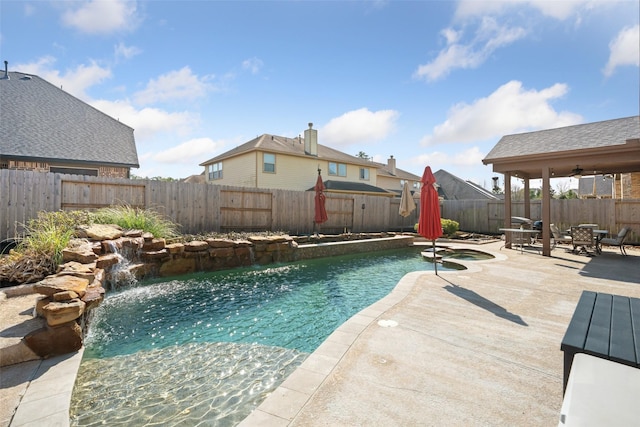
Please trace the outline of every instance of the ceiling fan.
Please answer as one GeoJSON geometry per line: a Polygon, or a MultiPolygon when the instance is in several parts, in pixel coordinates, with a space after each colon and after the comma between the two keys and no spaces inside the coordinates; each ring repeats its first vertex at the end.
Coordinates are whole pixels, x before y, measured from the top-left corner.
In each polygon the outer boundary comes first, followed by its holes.
{"type": "Polygon", "coordinates": [[[582,168],[579,168],[579,165],[576,165],[576,168],[571,171],[572,172],[571,175],[572,177],[577,179],[581,178],[583,170],[582,168]]]}

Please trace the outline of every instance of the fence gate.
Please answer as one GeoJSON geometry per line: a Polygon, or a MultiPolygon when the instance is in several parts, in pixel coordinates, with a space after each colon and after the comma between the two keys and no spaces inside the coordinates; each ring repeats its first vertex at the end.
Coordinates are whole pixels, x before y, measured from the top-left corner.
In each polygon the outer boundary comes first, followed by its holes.
{"type": "Polygon", "coordinates": [[[145,191],[145,184],[102,182],[93,182],[69,180],[61,180],[61,210],[81,210],[85,209],[90,210],[97,209],[114,205],[127,205],[133,208],[138,208],[142,209],[146,208],[145,191]]]}
{"type": "Polygon", "coordinates": [[[272,226],[272,202],[273,198],[271,192],[261,192],[237,190],[220,190],[220,228],[222,232],[231,230],[238,231],[258,231],[271,230],[272,226]]]}

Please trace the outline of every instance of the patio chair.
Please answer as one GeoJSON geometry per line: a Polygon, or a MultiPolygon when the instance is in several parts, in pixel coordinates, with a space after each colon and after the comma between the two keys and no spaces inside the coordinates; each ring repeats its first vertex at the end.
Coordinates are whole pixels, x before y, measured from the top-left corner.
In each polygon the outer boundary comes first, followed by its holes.
{"type": "Polygon", "coordinates": [[[550,230],[552,234],[553,238],[553,244],[552,249],[554,249],[558,243],[562,243],[571,244],[572,240],[571,236],[561,232],[555,224],[550,224],[550,230]]]}
{"type": "Polygon", "coordinates": [[[571,226],[571,236],[573,248],[573,252],[576,253],[577,250],[579,254],[583,252],[589,254],[589,248],[595,250],[596,243],[594,238],[593,229],[589,227],[571,226]]]}
{"type": "Polygon", "coordinates": [[[621,254],[625,256],[627,255],[626,251],[624,247],[624,242],[626,238],[629,234],[630,228],[628,227],[623,227],[619,232],[615,238],[602,238],[599,243],[611,246],[617,246],[620,248],[621,254]]]}

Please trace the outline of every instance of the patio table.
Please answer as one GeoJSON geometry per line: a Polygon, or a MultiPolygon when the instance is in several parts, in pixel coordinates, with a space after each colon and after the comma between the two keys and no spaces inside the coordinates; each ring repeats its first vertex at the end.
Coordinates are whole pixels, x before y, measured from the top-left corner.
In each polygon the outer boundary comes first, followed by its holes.
{"type": "MultiPolygon", "coordinates": [[[[515,228],[499,228],[499,231],[501,231],[515,234],[520,236],[520,244],[521,253],[523,253],[524,243],[522,243],[528,234],[529,237],[528,241],[533,235],[537,235],[541,231],[533,229],[515,228]]],[[[512,243],[510,238],[508,241],[512,243]]]]}

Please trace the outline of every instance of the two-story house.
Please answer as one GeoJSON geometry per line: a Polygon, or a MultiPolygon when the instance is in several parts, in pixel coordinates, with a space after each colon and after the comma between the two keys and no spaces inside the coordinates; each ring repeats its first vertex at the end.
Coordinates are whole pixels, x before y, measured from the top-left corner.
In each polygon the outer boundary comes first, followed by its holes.
{"type": "Polygon", "coordinates": [[[212,184],[259,188],[272,188],[305,191],[314,187],[319,171],[323,178],[327,192],[338,192],[377,195],[392,197],[400,195],[404,180],[408,180],[416,189],[421,177],[398,169],[392,155],[387,165],[344,153],[318,143],[318,133],[309,122],[309,128],[304,131],[304,137],[291,138],[267,134],[262,135],[237,147],[200,164],[205,168],[206,182],[212,184]]]}
{"type": "Polygon", "coordinates": [[[61,173],[128,178],[130,174],[130,169],[139,167],[136,147],[132,128],[105,114],[41,78],[37,76],[18,72],[9,72],[5,60],[5,70],[0,76],[0,169],[14,169],[61,173]]]}

